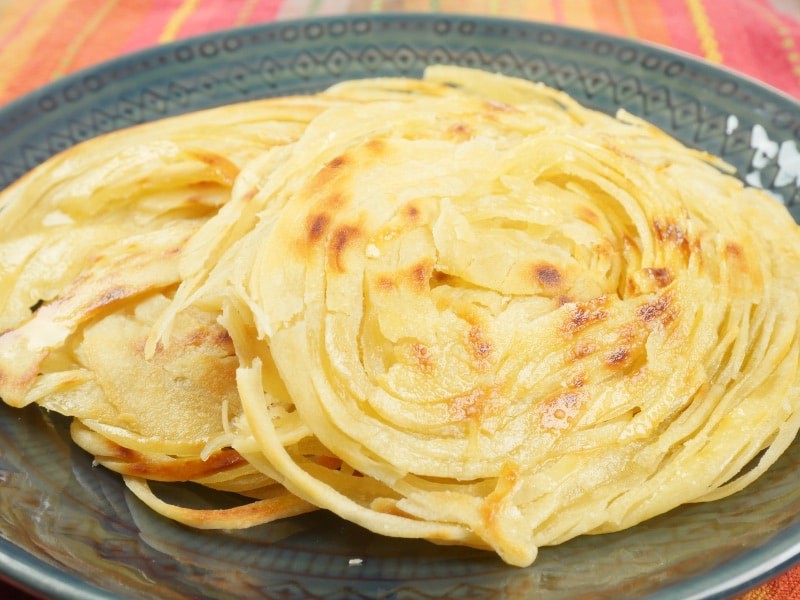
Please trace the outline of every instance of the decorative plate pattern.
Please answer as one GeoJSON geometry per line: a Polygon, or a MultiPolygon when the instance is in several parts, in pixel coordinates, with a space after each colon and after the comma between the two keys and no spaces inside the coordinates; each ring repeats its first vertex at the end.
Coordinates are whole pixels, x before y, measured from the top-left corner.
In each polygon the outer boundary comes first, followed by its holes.
{"type": "MultiPolygon", "coordinates": [[[[20,411],[0,406],[0,573],[52,598],[160,597],[165,598],[403,598],[585,597],[606,598],[650,595],[655,598],[717,597],[735,593],[796,561],[800,552],[800,486],[796,485],[800,448],[796,443],[768,473],[746,491],[720,502],[683,507],[625,532],[579,539],[544,550],[531,569],[510,568],[488,553],[378,537],[327,514],[312,514],[240,532],[206,532],[189,529],[153,514],[126,491],[117,475],[92,466],[91,458],[71,444],[64,420],[33,408],[20,411]]],[[[281,23],[220,33],[153,49],[93,68],[48,86],[0,110],[0,188],[7,185],[46,158],[85,139],[132,124],[235,101],[319,90],[339,80],[377,76],[418,76],[427,64],[445,63],[476,67],[540,81],[565,90],[587,105],[610,112],[622,107],[655,123],[688,144],[724,157],[750,184],[762,186],[800,216],[800,111],[796,102],[753,81],[660,48],[577,30],[506,20],[426,15],[376,15],[281,23]]],[[[183,501],[203,506],[209,495],[187,486],[175,492],[183,501]]]]}

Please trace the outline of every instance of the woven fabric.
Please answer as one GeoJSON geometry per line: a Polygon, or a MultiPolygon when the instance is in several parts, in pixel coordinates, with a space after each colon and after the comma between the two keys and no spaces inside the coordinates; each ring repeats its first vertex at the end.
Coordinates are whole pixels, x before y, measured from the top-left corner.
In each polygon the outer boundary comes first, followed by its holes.
{"type": "Polygon", "coordinates": [[[676,48],[744,73],[800,98],[800,0],[381,0],[33,0],[27,2],[0,0],[0,86],[0,104],[66,74],[127,52],[205,32],[280,19],[358,12],[400,11],[431,11],[482,14],[552,22],[624,36],[676,48]]]}
{"type": "MultiPolygon", "coordinates": [[[[800,0],[333,0],[28,0],[0,0],[0,89],[0,105],[68,73],[138,49],[215,30],[282,19],[360,12],[432,11],[489,15],[551,22],[643,40],[688,52],[758,79],[800,99],[800,0]]],[[[746,600],[800,599],[800,566],[746,594],[746,600]]]]}

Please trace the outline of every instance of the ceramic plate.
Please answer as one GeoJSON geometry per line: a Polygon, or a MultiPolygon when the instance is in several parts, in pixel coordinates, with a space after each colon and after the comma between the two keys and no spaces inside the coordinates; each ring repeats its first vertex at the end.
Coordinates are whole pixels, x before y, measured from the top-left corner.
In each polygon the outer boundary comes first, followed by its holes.
{"type": "MultiPolygon", "coordinates": [[[[578,538],[561,546],[543,549],[531,569],[511,568],[488,553],[380,538],[327,514],[313,514],[240,532],[199,532],[160,518],[128,493],[117,475],[92,465],[92,458],[70,443],[65,421],[34,408],[19,411],[1,406],[0,411],[0,573],[5,578],[51,597],[88,599],[129,597],[194,598],[418,598],[543,597],[547,598],[651,596],[655,598],[717,597],[737,593],[795,563],[800,553],[800,487],[797,483],[799,442],[764,477],[743,492],[720,502],[683,507],[622,533],[578,538]]],[[[252,98],[317,91],[339,80],[383,75],[417,76],[428,63],[452,63],[520,76],[561,88],[589,106],[611,112],[620,106],[657,124],[686,143],[724,157],[752,184],[764,187],[798,214],[800,111],[796,102],[756,83],[682,55],[620,39],[547,25],[470,17],[429,15],[374,15],[280,23],[219,33],[153,49],[105,64],[54,83],[0,110],[0,186],[6,185],[48,157],[83,140],[111,130],[175,114],[252,98]]],[[[208,499],[191,487],[180,490],[183,500],[201,505],[208,499]]]]}

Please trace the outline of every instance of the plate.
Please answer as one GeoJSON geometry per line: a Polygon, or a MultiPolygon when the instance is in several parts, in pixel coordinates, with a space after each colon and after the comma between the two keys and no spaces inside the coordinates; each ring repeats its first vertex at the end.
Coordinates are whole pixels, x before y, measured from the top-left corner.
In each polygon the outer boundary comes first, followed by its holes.
{"type": "MultiPolygon", "coordinates": [[[[755,484],[735,496],[713,503],[686,506],[618,534],[582,537],[543,551],[532,568],[511,568],[489,553],[376,536],[322,512],[237,532],[196,531],[159,517],[128,493],[117,475],[92,465],[92,458],[71,443],[64,419],[33,408],[21,410],[0,406],[0,572],[4,578],[49,597],[82,599],[132,597],[193,598],[380,598],[585,597],[711,598],[736,594],[794,564],[800,554],[800,488],[796,481],[800,451],[798,442],[755,484]]],[[[5,186],[54,153],[98,134],[171,115],[247,99],[317,91],[339,80],[386,75],[417,76],[427,64],[451,63],[526,77],[563,89],[588,106],[611,112],[620,106],[655,123],[688,144],[724,157],[752,184],[762,186],[800,216],[799,163],[800,113],[797,102],[756,82],[665,49],[583,31],[525,22],[471,16],[405,15],[354,16],[287,22],[223,32],[148,50],[72,75],[0,109],[0,186],[5,186]]],[[[192,487],[179,489],[184,500],[201,504],[209,499],[192,487]]]]}

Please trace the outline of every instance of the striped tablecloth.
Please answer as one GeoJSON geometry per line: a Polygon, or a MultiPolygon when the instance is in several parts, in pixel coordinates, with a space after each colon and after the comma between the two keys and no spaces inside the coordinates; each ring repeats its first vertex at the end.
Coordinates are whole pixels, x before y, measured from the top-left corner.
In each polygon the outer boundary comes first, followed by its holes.
{"type": "MultiPolygon", "coordinates": [[[[800,98],[800,0],[0,0],[0,105],[61,76],[127,52],[205,32],[280,19],[359,12],[406,11],[436,11],[492,15],[559,23],[657,43],[697,55],[711,62],[724,65],[772,85],[796,98],[800,98]]],[[[800,599],[800,566],[745,595],[746,600],[800,599]]],[[[9,598],[9,592],[0,584],[0,596],[9,598]]]]}

